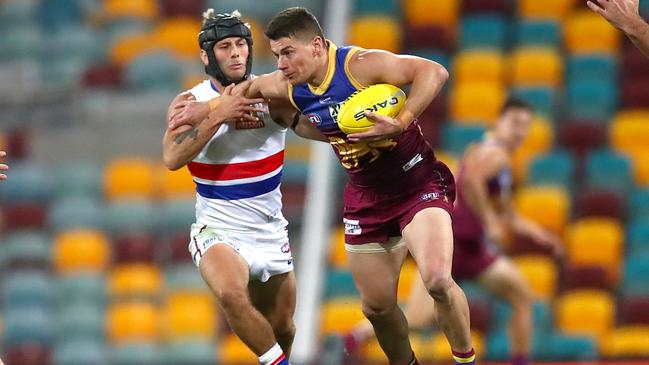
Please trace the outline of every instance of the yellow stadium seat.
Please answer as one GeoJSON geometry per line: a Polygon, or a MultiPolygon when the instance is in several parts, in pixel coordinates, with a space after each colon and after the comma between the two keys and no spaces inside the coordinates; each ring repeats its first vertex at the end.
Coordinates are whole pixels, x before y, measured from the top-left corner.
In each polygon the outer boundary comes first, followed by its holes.
{"type": "Polygon", "coordinates": [[[263,26],[258,23],[255,19],[244,17],[244,21],[249,24],[251,31],[253,39],[253,47],[254,59],[258,59],[256,60],[272,57],[272,53],[270,47],[269,42],[265,39],[263,26]]]}
{"type": "Polygon", "coordinates": [[[611,294],[605,291],[597,290],[579,290],[566,293],[555,301],[555,312],[557,328],[565,334],[586,335],[591,336],[598,341],[613,327],[615,318],[615,301],[611,294]]]}
{"type": "Polygon", "coordinates": [[[385,16],[368,16],[356,19],[352,22],[349,34],[350,38],[350,43],[368,49],[381,49],[399,54],[401,47],[401,26],[395,19],[385,16]]]}
{"type": "Polygon", "coordinates": [[[372,340],[362,347],[360,351],[363,360],[370,362],[375,363],[385,362],[386,357],[377,340],[373,335],[372,340]]]}
{"type": "Polygon", "coordinates": [[[5,134],[0,131],[0,150],[6,151],[7,147],[6,137],[5,134]]]}
{"type": "Polygon", "coordinates": [[[135,159],[114,159],[105,168],[103,178],[105,197],[109,200],[114,200],[122,198],[149,198],[153,197],[154,188],[153,177],[154,173],[151,164],[145,160],[135,159]]]}
{"type": "Polygon", "coordinates": [[[484,123],[491,124],[497,119],[502,105],[505,100],[505,89],[501,83],[473,82],[468,82],[455,85],[451,92],[450,111],[451,119],[456,122],[463,123],[484,123]]]}
{"type": "Polygon", "coordinates": [[[629,149],[640,147],[646,147],[649,143],[649,110],[632,110],[619,112],[615,117],[611,124],[609,129],[610,143],[616,150],[624,152],[629,149]]]}
{"type": "Polygon", "coordinates": [[[622,259],[624,238],[624,232],[623,227],[617,220],[608,218],[586,218],[573,223],[567,230],[566,238],[567,250],[567,255],[570,262],[576,265],[595,265],[600,266],[606,270],[608,278],[611,283],[617,283],[620,273],[620,267],[622,259]]]}
{"type": "Polygon", "coordinates": [[[161,175],[160,184],[160,194],[163,199],[171,199],[195,196],[196,190],[196,186],[187,167],[184,167],[175,171],[171,171],[161,165],[159,169],[161,175]]]}
{"type": "Polygon", "coordinates": [[[347,268],[348,265],[345,247],[345,241],[344,228],[345,227],[341,226],[333,231],[331,239],[330,248],[330,263],[336,268],[347,268]]]}
{"type": "Polygon", "coordinates": [[[285,149],[285,160],[290,161],[308,162],[311,156],[311,147],[310,143],[306,143],[304,139],[296,141],[287,141],[285,149]]]}
{"type": "Polygon", "coordinates": [[[522,274],[530,285],[537,299],[548,301],[552,300],[556,294],[557,288],[558,271],[554,262],[550,257],[541,255],[526,255],[513,257],[513,262],[518,269],[522,274]]]}
{"type": "Polygon", "coordinates": [[[153,297],[159,294],[163,286],[163,280],[160,270],[157,266],[150,264],[132,263],[134,264],[124,264],[115,266],[109,275],[108,282],[109,293],[112,297],[135,296],[149,296],[153,297]]]}
{"type": "Polygon", "coordinates": [[[109,19],[120,18],[130,18],[153,19],[158,15],[158,2],[155,0],[106,0],[103,2],[104,6],[103,12],[109,19]]]}
{"type": "Polygon", "coordinates": [[[437,0],[433,1],[427,0],[404,0],[403,4],[406,23],[417,26],[422,25],[438,25],[450,29],[457,24],[460,7],[460,1],[456,0],[437,0]]]}
{"type": "Polygon", "coordinates": [[[152,36],[155,42],[162,48],[170,50],[174,55],[194,60],[199,58],[200,49],[195,41],[188,40],[195,40],[200,30],[201,23],[195,19],[187,18],[172,18],[165,20],[158,25],[154,31],[152,36]]]}
{"type": "Polygon", "coordinates": [[[649,359],[649,326],[624,326],[626,327],[617,328],[605,335],[602,341],[601,348],[602,355],[606,357],[625,358],[631,358],[633,357],[649,359]]]}
{"type": "Polygon", "coordinates": [[[443,151],[439,151],[435,151],[436,158],[446,164],[454,175],[457,175],[459,164],[459,158],[453,154],[443,151]]]}
{"type": "Polygon", "coordinates": [[[636,184],[646,187],[649,187],[649,145],[644,146],[637,146],[626,148],[623,152],[631,158],[633,164],[634,174],[636,184]]]}
{"type": "Polygon", "coordinates": [[[193,73],[185,75],[184,75],[182,79],[182,89],[187,90],[192,88],[206,79],[207,75],[200,73],[193,73]]]}
{"type": "Polygon", "coordinates": [[[102,232],[94,230],[73,230],[59,233],[54,240],[53,249],[53,260],[54,266],[59,273],[64,274],[79,272],[92,272],[96,273],[105,271],[110,260],[110,246],[107,238],[102,232]]]}
{"type": "Polygon", "coordinates": [[[516,86],[541,86],[558,87],[562,86],[563,74],[563,60],[558,51],[552,48],[534,47],[523,47],[514,51],[510,59],[510,82],[516,86]]]}
{"type": "Polygon", "coordinates": [[[519,182],[526,180],[529,165],[532,159],[538,155],[547,152],[551,149],[554,142],[554,133],[551,122],[541,117],[536,117],[531,124],[528,135],[521,146],[516,151],[513,158],[513,169],[514,181],[519,182]]]}
{"type": "Polygon", "coordinates": [[[362,311],[360,302],[356,298],[342,299],[343,298],[326,302],[323,307],[322,314],[321,333],[325,334],[334,333],[346,333],[351,330],[361,321],[365,318],[362,311]]]}
{"type": "Polygon", "coordinates": [[[499,84],[504,82],[504,60],[502,56],[499,52],[484,50],[462,51],[454,58],[452,67],[454,82],[458,83],[475,82],[482,82],[495,83],[499,84]]]}
{"type": "Polygon", "coordinates": [[[107,312],[107,330],[109,339],[114,343],[127,342],[134,342],[141,341],[146,342],[155,341],[158,337],[158,310],[152,303],[146,302],[126,302],[111,305],[107,312]]]}
{"type": "Polygon", "coordinates": [[[258,364],[258,358],[235,334],[229,334],[222,339],[219,347],[220,351],[218,364],[258,364]]]}
{"type": "Polygon", "coordinates": [[[568,193],[562,188],[555,186],[530,186],[519,189],[514,196],[514,203],[518,212],[524,216],[537,222],[548,229],[558,234],[562,234],[569,217],[570,207],[570,199],[568,193]]]}
{"type": "Polygon", "coordinates": [[[417,267],[414,260],[408,259],[404,264],[401,271],[398,287],[397,295],[400,302],[403,302],[407,300],[409,296],[413,286],[415,280],[421,280],[417,267]]]}
{"type": "Polygon", "coordinates": [[[584,53],[602,53],[615,54],[620,47],[620,35],[618,31],[599,15],[589,10],[584,10],[573,14],[568,19],[564,27],[564,35],[565,47],[567,51],[577,54],[584,53]]]}
{"type": "Polygon", "coordinates": [[[165,319],[167,337],[173,340],[177,340],[191,338],[215,338],[217,327],[217,320],[216,306],[214,298],[208,290],[203,292],[178,292],[170,294],[167,298],[167,302],[165,310],[165,319]]]}
{"type": "Polygon", "coordinates": [[[149,53],[159,48],[154,39],[150,34],[134,34],[132,35],[124,36],[117,39],[109,51],[111,62],[124,66],[130,63],[131,61],[144,54],[149,53]]]}
{"type": "Polygon", "coordinates": [[[576,0],[546,0],[542,1],[534,0],[520,0],[518,3],[519,15],[524,18],[531,19],[562,19],[569,13],[575,1],[576,0]]]}

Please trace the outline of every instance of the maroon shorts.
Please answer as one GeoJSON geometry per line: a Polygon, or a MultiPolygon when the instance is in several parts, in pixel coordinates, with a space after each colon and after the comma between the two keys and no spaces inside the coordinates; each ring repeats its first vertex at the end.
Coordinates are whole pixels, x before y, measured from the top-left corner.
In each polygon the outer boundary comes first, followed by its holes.
{"type": "Polygon", "coordinates": [[[474,239],[454,236],[454,246],[452,270],[452,277],[456,280],[474,280],[486,270],[500,255],[499,250],[484,239],[480,238],[474,239]]]}
{"type": "Polygon", "coordinates": [[[447,166],[437,160],[428,177],[418,186],[407,185],[401,187],[397,182],[391,191],[378,191],[360,187],[349,183],[345,188],[344,195],[344,211],[343,218],[345,226],[345,243],[355,245],[367,243],[386,243],[390,237],[400,237],[402,231],[411,221],[417,213],[427,208],[435,207],[445,209],[451,216],[455,197],[455,186],[453,176],[447,166]]]}

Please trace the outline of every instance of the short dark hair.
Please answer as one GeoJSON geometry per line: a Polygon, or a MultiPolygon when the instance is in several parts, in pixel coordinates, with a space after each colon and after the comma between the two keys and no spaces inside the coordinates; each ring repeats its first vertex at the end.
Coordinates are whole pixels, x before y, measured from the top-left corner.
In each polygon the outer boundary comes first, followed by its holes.
{"type": "Polygon", "coordinates": [[[502,107],[501,110],[501,115],[511,109],[523,109],[533,113],[535,111],[534,110],[533,106],[529,103],[521,99],[514,97],[509,97],[505,102],[502,107]]]}
{"type": "Polygon", "coordinates": [[[271,40],[277,40],[286,37],[300,37],[307,36],[311,38],[315,36],[319,36],[324,40],[324,35],[321,27],[316,17],[305,8],[301,7],[291,7],[278,13],[271,19],[264,32],[266,36],[271,40]]]}

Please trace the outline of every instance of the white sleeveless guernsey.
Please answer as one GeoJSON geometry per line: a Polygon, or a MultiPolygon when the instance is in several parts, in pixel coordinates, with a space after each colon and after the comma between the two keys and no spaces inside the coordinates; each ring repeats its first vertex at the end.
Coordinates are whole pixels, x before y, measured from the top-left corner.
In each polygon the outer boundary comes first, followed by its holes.
{"type": "MultiPolygon", "coordinates": [[[[189,248],[195,263],[199,265],[200,259],[206,250],[214,244],[225,243],[237,250],[248,262],[252,275],[265,282],[270,276],[292,270],[292,259],[286,231],[287,221],[283,218],[280,185],[284,156],[286,129],[274,122],[267,111],[259,114],[263,121],[263,125],[238,125],[234,122],[224,123],[196,157],[188,166],[197,188],[196,223],[192,227],[191,240],[189,248]]],[[[220,95],[208,79],[188,91],[199,101],[206,101],[220,95]]]]}

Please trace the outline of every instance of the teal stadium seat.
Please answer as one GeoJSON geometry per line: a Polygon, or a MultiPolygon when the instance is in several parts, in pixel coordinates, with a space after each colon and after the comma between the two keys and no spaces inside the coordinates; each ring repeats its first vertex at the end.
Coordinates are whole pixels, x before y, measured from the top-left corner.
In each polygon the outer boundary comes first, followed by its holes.
{"type": "Polygon", "coordinates": [[[285,160],[282,173],[282,182],[284,183],[301,184],[306,183],[309,169],[308,166],[308,161],[285,160]]]}
{"type": "Polygon", "coordinates": [[[69,162],[63,163],[55,169],[53,178],[54,182],[54,193],[57,198],[72,196],[81,196],[98,199],[102,199],[102,170],[98,164],[94,164],[88,161],[80,161],[76,162],[69,162]]]}
{"type": "Polygon", "coordinates": [[[141,91],[176,91],[180,88],[182,76],[181,64],[171,53],[164,51],[154,51],[156,52],[147,53],[140,56],[127,66],[126,71],[126,80],[129,87],[134,90],[141,91]]]}
{"type": "Polygon", "coordinates": [[[617,94],[617,87],[608,80],[568,80],[566,96],[567,96],[566,105],[568,117],[572,119],[592,120],[604,123],[608,122],[613,116],[618,105],[617,94]]]}
{"type": "Polygon", "coordinates": [[[104,33],[108,44],[114,44],[121,38],[131,36],[138,34],[147,34],[153,30],[153,24],[150,22],[135,18],[130,19],[114,19],[106,23],[104,33]]]}
{"type": "Polygon", "coordinates": [[[325,297],[329,299],[333,299],[341,297],[358,297],[359,295],[353,280],[351,272],[346,270],[330,270],[327,275],[327,279],[325,293],[325,297]]]}
{"type": "Polygon", "coordinates": [[[126,233],[148,231],[159,227],[155,227],[155,219],[156,212],[154,207],[150,202],[143,200],[128,200],[109,204],[106,208],[105,217],[106,228],[113,233],[126,233]]]}
{"type": "Polygon", "coordinates": [[[500,329],[490,331],[487,337],[486,344],[486,352],[484,355],[484,359],[488,361],[505,361],[510,359],[510,353],[509,338],[508,331],[505,329],[500,328],[500,329]]]}
{"type": "Polygon", "coordinates": [[[44,39],[38,28],[37,24],[33,23],[21,23],[0,32],[0,59],[9,60],[19,60],[36,59],[44,42],[44,39]]]}
{"type": "Polygon", "coordinates": [[[195,199],[177,199],[160,203],[156,209],[156,222],[155,226],[157,231],[175,232],[182,231],[188,231],[192,223],[196,222],[195,215],[195,199]]]}
{"type": "Polygon", "coordinates": [[[400,1],[396,0],[354,0],[354,14],[356,17],[368,15],[385,15],[389,16],[398,17],[401,15],[401,6],[400,1]]]}
{"type": "Polygon", "coordinates": [[[59,279],[57,286],[61,306],[71,306],[79,304],[85,304],[101,308],[105,307],[107,302],[107,293],[106,278],[102,275],[96,275],[78,274],[63,277],[59,279]]]}
{"type": "Polygon", "coordinates": [[[42,30],[47,33],[55,32],[63,28],[80,24],[83,20],[83,16],[82,9],[77,1],[73,0],[41,0],[37,12],[37,20],[41,26],[42,30]]]}
{"type": "Polygon", "coordinates": [[[80,340],[61,341],[57,342],[54,348],[53,355],[54,364],[59,365],[85,365],[89,364],[98,365],[108,365],[107,352],[105,344],[103,341],[98,341],[90,339],[78,339],[80,340]]]}
{"type": "Polygon", "coordinates": [[[597,150],[589,154],[586,160],[586,184],[588,187],[597,188],[614,191],[625,196],[634,185],[631,162],[626,156],[610,150],[597,150]]]}
{"type": "MultiPolygon", "coordinates": [[[[199,271],[197,269],[192,263],[176,265],[170,267],[165,270],[165,287],[170,292],[182,290],[208,290],[208,288],[204,282],[199,271]]],[[[188,236],[188,244],[189,242],[189,234],[188,236]]]]}
{"type": "Polygon", "coordinates": [[[463,18],[461,24],[461,34],[459,46],[464,50],[472,48],[489,48],[499,50],[504,50],[507,45],[508,23],[504,17],[496,15],[471,15],[463,18]]]}
{"type": "Polygon", "coordinates": [[[624,271],[622,284],[620,290],[623,297],[649,297],[649,282],[647,279],[649,276],[649,257],[642,256],[640,257],[628,257],[624,265],[624,271]]]}
{"type": "Polygon", "coordinates": [[[110,365],[159,365],[163,363],[164,353],[161,348],[153,344],[144,343],[140,344],[132,344],[124,345],[112,348],[109,351],[110,365]]]}
{"type": "Polygon", "coordinates": [[[16,308],[6,309],[3,312],[2,330],[3,336],[2,341],[5,349],[14,345],[26,343],[48,345],[52,343],[54,335],[54,324],[52,320],[51,313],[45,308],[33,306],[24,306],[16,308]]]}
{"type": "Polygon", "coordinates": [[[473,281],[461,281],[459,284],[463,290],[469,302],[477,302],[489,304],[492,302],[492,296],[485,288],[473,281]]]}
{"type": "Polygon", "coordinates": [[[574,55],[568,58],[567,63],[567,80],[608,80],[614,86],[617,82],[618,69],[616,61],[612,56],[605,54],[584,54],[580,55],[574,55]]]}
{"type": "Polygon", "coordinates": [[[553,88],[541,86],[520,86],[512,89],[512,95],[530,104],[534,108],[535,112],[543,115],[551,119],[553,119],[557,110],[557,94],[553,88]]]}
{"type": "Polygon", "coordinates": [[[32,22],[36,19],[37,7],[40,0],[7,0],[0,2],[0,31],[6,29],[12,28],[20,24],[24,24],[28,22],[32,22]]]}
{"type": "Polygon", "coordinates": [[[575,168],[575,164],[572,155],[568,152],[564,150],[554,150],[547,154],[538,156],[530,163],[528,178],[528,183],[535,185],[556,185],[564,188],[570,191],[573,186],[573,182],[575,168]]]}
{"type": "Polygon", "coordinates": [[[167,346],[165,350],[165,364],[172,365],[201,365],[214,363],[217,358],[217,349],[213,342],[208,339],[201,341],[181,342],[173,343],[167,346]]]}
{"type": "MultiPolygon", "coordinates": [[[[533,307],[533,337],[543,338],[551,334],[553,330],[553,317],[550,305],[551,304],[540,301],[535,301],[533,307]]],[[[495,323],[494,329],[499,329],[506,330],[510,322],[511,314],[511,307],[505,302],[498,300],[493,307],[493,314],[492,323],[495,323]]]]}
{"type": "Polygon", "coordinates": [[[649,219],[649,188],[639,188],[631,193],[629,201],[629,217],[633,219],[649,219]]]}
{"type": "Polygon", "coordinates": [[[3,308],[6,310],[28,307],[48,308],[55,303],[57,296],[53,279],[44,272],[37,270],[15,270],[9,272],[4,278],[2,285],[2,296],[3,308]]]}
{"type": "Polygon", "coordinates": [[[410,50],[409,53],[438,63],[445,67],[452,76],[451,69],[451,58],[448,53],[442,50],[431,48],[421,48],[419,49],[410,50]]]}
{"type": "Polygon", "coordinates": [[[52,194],[52,187],[51,180],[48,169],[37,163],[31,162],[20,162],[11,164],[11,178],[4,181],[0,187],[0,199],[3,203],[14,202],[27,202],[46,203],[50,198],[52,194]]]}
{"type": "Polygon", "coordinates": [[[647,218],[641,218],[630,221],[627,226],[626,241],[626,257],[640,257],[649,258],[649,217],[647,218]]]}
{"type": "Polygon", "coordinates": [[[94,198],[83,196],[71,196],[64,197],[53,202],[50,207],[48,219],[50,228],[56,231],[62,231],[80,228],[97,228],[101,227],[104,221],[103,216],[103,205],[94,198]]]}
{"type": "Polygon", "coordinates": [[[56,334],[57,342],[67,342],[75,340],[91,340],[95,342],[104,342],[106,329],[105,322],[105,309],[90,302],[78,302],[73,304],[60,305],[58,313],[56,317],[56,334]]]}
{"type": "Polygon", "coordinates": [[[40,231],[25,230],[15,232],[5,237],[0,243],[2,246],[4,264],[11,267],[26,265],[30,267],[48,267],[51,262],[51,255],[50,250],[51,242],[51,238],[44,233],[40,231]]]}
{"type": "Polygon", "coordinates": [[[561,33],[559,24],[555,21],[549,20],[524,20],[520,19],[516,25],[516,47],[535,46],[555,47],[557,48],[561,46],[561,33]]]}
{"type": "Polygon", "coordinates": [[[484,126],[474,125],[463,125],[448,123],[442,127],[442,150],[452,153],[458,156],[461,156],[468,145],[481,139],[485,131],[484,126]]]}
{"type": "Polygon", "coordinates": [[[553,361],[591,361],[597,359],[598,353],[596,345],[592,338],[583,336],[570,336],[558,334],[554,334],[544,339],[542,344],[540,344],[541,349],[535,357],[540,360],[553,361]]]}

